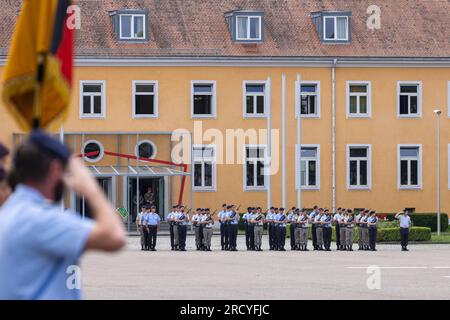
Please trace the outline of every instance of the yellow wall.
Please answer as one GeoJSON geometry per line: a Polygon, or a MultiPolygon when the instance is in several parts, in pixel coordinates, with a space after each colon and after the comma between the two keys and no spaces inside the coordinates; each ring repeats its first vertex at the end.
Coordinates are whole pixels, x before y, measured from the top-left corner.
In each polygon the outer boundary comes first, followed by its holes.
{"type": "MultiPolygon", "coordinates": [[[[435,120],[432,110],[438,107],[443,111],[441,118],[442,132],[441,141],[442,159],[441,182],[443,211],[450,212],[448,177],[448,145],[450,141],[450,123],[447,110],[448,81],[450,81],[450,68],[343,68],[337,67],[336,72],[336,192],[337,206],[352,207],[368,207],[389,213],[405,207],[415,207],[417,212],[435,211],[436,175],[436,139],[435,120]],[[368,191],[346,191],[346,144],[372,144],[372,189],[368,191]],[[423,144],[423,189],[414,191],[397,190],[397,144],[423,144]],[[368,119],[346,119],[346,80],[372,81],[372,117],[368,119]],[[399,81],[422,81],[423,88],[422,119],[397,119],[397,83],[399,81]]],[[[287,206],[296,205],[295,174],[295,157],[296,131],[294,81],[298,72],[304,81],[321,81],[321,119],[304,119],[302,123],[303,144],[320,144],[321,163],[320,182],[320,191],[303,191],[303,206],[312,207],[315,203],[331,208],[331,160],[331,107],[332,99],[331,68],[280,68],[208,67],[76,67],[73,101],[69,117],[64,127],[66,131],[76,132],[117,131],[171,131],[182,127],[193,131],[193,122],[190,115],[190,80],[215,80],[217,85],[217,119],[203,119],[203,130],[214,127],[223,131],[229,128],[266,128],[266,119],[243,119],[242,92],[243,80],[264,80],[271,76],[272,129],[281,129],[281,74],[286,73],[287,80],[287,206]],[[79,80],[106,80],[106,120],[79,120],[79,80]],[[159,80],[159,119],[132,119],[132,80],[159,80]]],[[[241,164],[233,165],[217,165],[217,192],[195,192],[193,196],[194,206],[217,208],[223,202],[240,204],[244,207],[251,205],[266,206],[266,192],[243,192],[243,170],[241,164]]],[[[0,113],[0,139],[10,145],[12,133],[19,131],[1,106],[0,113]]],[[[281,205],[282,169],[272,179],[272,205],[281,205]]],[[[158,159],[169,160],[168,137],[151,138],[158,146],[158,159]]],[[[179,186],[179,179],[174,179],[175,199],[179,186]]],[[[190,197],[188,189],[184,197],[187,201],[190,197]]],[[[107,143],[115,145],[114,140],[107,143]]]]}

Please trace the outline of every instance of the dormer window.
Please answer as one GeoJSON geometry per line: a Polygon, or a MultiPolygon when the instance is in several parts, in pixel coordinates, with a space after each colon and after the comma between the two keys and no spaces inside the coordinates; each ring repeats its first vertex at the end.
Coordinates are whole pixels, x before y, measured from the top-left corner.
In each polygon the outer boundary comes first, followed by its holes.
{"type": "Polygon", "coordinates": [[[121,40],[128,40],[132,39],[139,40],[145,40],[145,15],[141,14],[121,14],[120,17],[120,32],[119,32],[121,40]]]}
{"type": "Polygon", "coordinates": [[[148,40],[148,11],[144,9],[123,9],[110,12],[110,16],[112,17],[113,26],[116,37],[117,40],[123,42],[142,42],[148,40]]]}
{"type": "Polygon", "coordinates": [[[264,34],[264,13],[256,11],[233,11],[225,14],[226,19],[230,33],[234,42],[243,43],[254,43],[263,42],[264,34]]]}
{"type": "Polygon", "coordinates": [[[261,16],[237,16],[236,21],[236,40],[240,41],[243,40],[261,40],[261,16]]]}
{"type": "Polygon", "coordinates": [[[316,12],[311,14],[312,19],[322,43],[331,44],[347,44],[351,43],[351,19],[352,13],[349,11],[322,11],[320,12],[316,12]]]}
{"type": "Polygon", "coordinates": [[[330,40],[347,41],[348,39],[348,17],[335,17],[332,16],[328,17],[324,17],[324,41],[330,40]]]}

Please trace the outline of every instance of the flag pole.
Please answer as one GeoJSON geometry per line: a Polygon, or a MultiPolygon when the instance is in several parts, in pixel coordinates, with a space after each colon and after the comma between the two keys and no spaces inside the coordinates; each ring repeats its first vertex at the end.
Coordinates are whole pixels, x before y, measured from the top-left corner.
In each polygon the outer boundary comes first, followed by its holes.
{"type": "Polygon", "coordinates": [[[41,126],[41,93],[44,80],[45,76],[45,66],[46,62],[47,54],[46,52],[39,52],[37,58],[37,67],[36,80],[34,96],[33,115],[33,129],[39,129],[41,126]]]}

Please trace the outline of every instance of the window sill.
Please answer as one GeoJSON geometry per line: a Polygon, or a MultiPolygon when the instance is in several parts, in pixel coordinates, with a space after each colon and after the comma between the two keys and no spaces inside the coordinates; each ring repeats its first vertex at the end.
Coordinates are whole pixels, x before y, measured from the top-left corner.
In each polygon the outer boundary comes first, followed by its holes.
{"type": "Polygon", "coordinates": [[[194,192],[217,192],[216,188],[207,188],[193,187],[192,190],[194,192]]]}
{"type": "MultiPolygon", "coordinates": [[[[316,186],[318,187],[303,187],[302,186],[301,191],[320,191],[320,186],[316,186]]],[[[296,187],[296,191],[300,190],[298,189],[300,188],[296,187]]]]}
{"type": "Polygon", "coordinates": [[[132,119],[156,119],[160,116],[156,115],[133,115],[132,119]]]}
{"type": "Polygon", "coordinates": [[[267,118],[267,115],[265,114],[244,114],[244,119],[262,119],[267,118]]]}
{"type": "MultiPolygon", "coordinates": [[[[320,119],[320,115],[301,115],[301,118],[304,119],[320,119]]],[[[298,119],[298,115],[296,115],[296,119],[298,119]]]]}
{"type": "Polygon", "coordinates": [[[400,119],[421,119],[422,117],[421,113],[416,115],[397,115],[397,118],[400,119]]]}
{"type": "Polygon", "coordinates": [[[266,192],[267,190],[267,188],[265,187],[244,187],[244,191],[247,192],[266,192]]]}
{"type": "Polygon", "coordinates": [[[422,186],[401,186],[397,189],[400,191],[407,190],[411,190],[415,191],[414,190],[418,191],[422,190],[422,186]]]}
{"type": "Polygon", "coordinates": [[[100,120],[104,120],[106,117],[103,115],[80,115],[80,119],[89,119],[100,120]]]}
{"type": "Polygon", "coordinates": [[[214,115],[191,115],[191,118],[194,119],[216,119],[216,116],[214,115]]]}
{"type": "Polygon", "coordinates": [[[356,115],[348,114],[347,117],[347,119],[370,119],[371,117],[371,115],[367,114],[356,115]]]}
{"type": "Polygon", "coordinates": [[[355,186],[348,186],[347,189],[347,191],[371,191],[371,187],[367,186],[359,186],[361,187],[355,186]]]}

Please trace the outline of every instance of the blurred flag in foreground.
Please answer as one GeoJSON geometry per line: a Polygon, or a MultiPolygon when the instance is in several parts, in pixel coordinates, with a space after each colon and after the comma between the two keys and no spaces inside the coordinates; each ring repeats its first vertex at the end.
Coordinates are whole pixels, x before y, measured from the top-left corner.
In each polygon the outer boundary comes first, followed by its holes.
{"type": "Polygon", "coordinates": [[[27,131],[35,127],[41,127],[48,128],[50,124],[55,125],[56,120],[62,120],[68,108],[72,78],[73,54],[73,28],[69,29],[67,22],[68,17],[67,10],[70,5],[70,0],[24,0],[11,43],[7,64],[4,74],[3,100],[9,110],[23,130],[27,131]]]}

